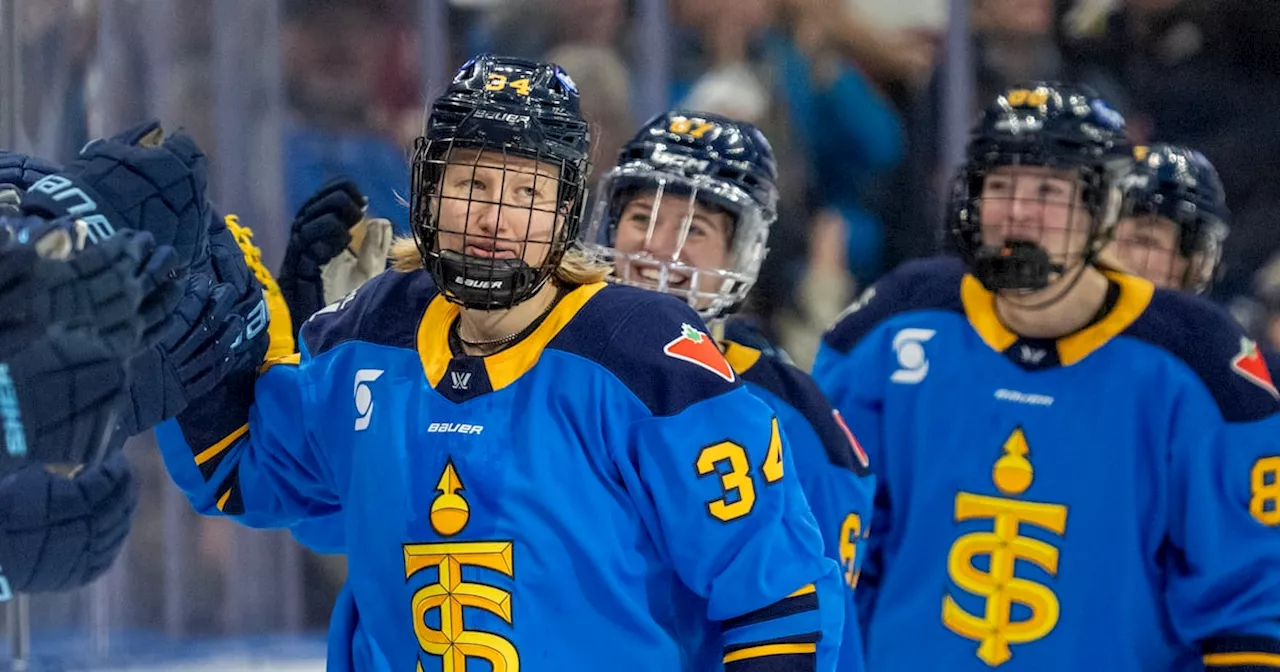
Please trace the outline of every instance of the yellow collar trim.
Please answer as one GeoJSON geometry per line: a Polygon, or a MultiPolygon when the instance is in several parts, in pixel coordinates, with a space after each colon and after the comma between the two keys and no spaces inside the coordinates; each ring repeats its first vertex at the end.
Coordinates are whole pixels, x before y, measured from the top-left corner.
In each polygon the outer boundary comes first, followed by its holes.
{"type": "MultiPolygon", "coordinates": [[[[496,391],[509,385],[534,366],[547,345],[572,319],[592,297],[607,285],[604,281],[577,287],[564,296],[546,318],[530,335],[511,347],[483,359],[492,389],[496,391]]],[[[428,305],[418,328],[417,345],[426,378],[433,389],[441,382],[453,357],[448,340],[449,328],[460,313],[459,306],[438,295],[428,305]]]]}
{"type": "MultiPolygon", "coordinates": [[[[1060,365],[1069,366],[1082,360],[1128,328],[1145,311],[1154,294],[1154,285],[1145,279],[1104,269],[1106,277],[1120,286],[1120,296],[1112,310],[1099,321],[1077,332],[1056,340],[1060,365]]],[[[983,287],[976,278],[967,274],[963,277],[960,291],[962,304],[970,324],[987,345],[997,352],[1004,352],[1020,338],[999,321],[995,308],[995,296],[983,287]]]]}
{"type": "Polygon", "coordinates": [[[762,354],[760,350],[729,341],[721,341],[720,344],[725,358],[736,373],[742,375],[757,363],[762,354]]]}

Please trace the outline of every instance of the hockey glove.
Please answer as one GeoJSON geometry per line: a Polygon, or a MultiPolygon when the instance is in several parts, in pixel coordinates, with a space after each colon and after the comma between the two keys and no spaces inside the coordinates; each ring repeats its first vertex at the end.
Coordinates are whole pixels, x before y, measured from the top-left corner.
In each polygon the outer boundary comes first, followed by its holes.
{"type": "Polygon", "coordinates": [[[53,173],[59,172],[62,168],[55,163],[36,157],[0,149],[0,185],[6,184],[11,185],[20,191],[25,191],[42,178],[53,173]]]}
{"type": "Polygon", "coordinates": [[[240,224],[238,217],[234,215],[227,215],[224,219],[225,225],[232,234],[243,255],[244,261],[256,280],[262,285],[268,319],[268,347],[265,358],[273,359],[289,355],[296,352],[296,344],[292,328],[291,316],[276,279],[263,263],[260,249],[254,244],[252,230],[240,224]]]}
{"type": "Polygon", "coordinates": [[[129,361],[131,384],[122,407],[117,438],[111,442],[113,449],[125,439],[176,416],[193,400],[207,393],[217,385],[234,363],[232,347],[243,336],[245,320],[236,289],[230,283],[215,283],[209,275],[197,274],[190,277],[187,292],[174,314],[160,343],[129,361]]]}
{"type": "Polygon", "coordinates": [[[183,285],[176,255],[170,247],[155,248],[149,233],[124,232],[95,247],[75,250],[81,230],[66,220],[43,222],[26,220],[15,236],[19,244],[9,246],[0,258],[0,359],[7,358],[56,323],[70,330],[84,329],[100,337],[104,346],[121,357],[131,356],[156,340],[162,324],[182,296],[183,285]]]}
{"type": "Polygon", "coordinates": [[[291,225],[289,241],[282,266],[277,279],[291,315],[295,336],[307,318],[326,305],[321,268],[345,250],[352,240],[350,231],[364,216],[367,200],[350,180],[339,178],[325,184],[303,204],[291,225]]]}
{"type": "Polygon", "coordinates": [[[193,272],[182,304],[170,320],[171,335],[158,346],[129,361],[131,381],[112,449],[128,438],[175,416],[194,400],[208,393],[233,371],[240,371],[239,378],[252,380],[263,361],[268,344],[267,328],[269,317],[262,285],[249,270],[241,249],[222,217],[214,217],[210,228],[207,272],[193,272]]]}
{"type": "Polygon", "coordinates": [[[0,475],[8,474],[28,463],[71,465],[95,464],[104,452],[117,416],[117,408],[126,383],[123,359],[108,348],[96,335],[83,330],[72,331],[56,326],[0,365],[0,416],[4,429],[0,459],[0,475]]]}
{"type": "MultiPolygon", "coordinates": [[[[217,216],[210,232],[211,271],[217,282],[232,285],[235,293],[235,303],[231,313],[239,317],[242,323],[242,335],[233,344],[233,361],[227,369],[243,371],[254,377],[264,360],[269,344],[268,330],[270,315],[265,296],[264,286],[250,266],[247,255],[258,256],[258,250],[250,244],[243,247],[228,227],[224,218],[217,216]]],[[[261,267],[259,259],[253,263],[261,267]]]]}
{"type": "Polygon", "coordinates": [[[358,252],[347,246],[321,270],[325,305],[331,304],[343,298],[386,269],[388,255],[393,237],[393,228],[391,222],[385,219],[364,219],[352,229],[354,246],[358,252]]]}
{"type": "Polygon", "coordinates": [[[171,246],[177,251],[181,264],[199,267],[204,260],[210,208],[207,198],[207,168],[205,155],[186,134],[179,133],[159,141],[162,133],[158,122],[152,121],[137,126],[109,139],[92,141],[64,169],[37,181],[25,194],[21,205],[23,212],[48,218],[69,217],[86,221],[90,242],[100,242],[120,229],[150,231],[158,244],[171,246]]]}
{"type": "Polygon", "coordinates": [[[70,478],[55,473],[38,465],[29,466],[0,481],[0,571],[13,591],[31,593],[69,590],[89,584],[108,570],[119,555],[130,529],[137,502],[137,489],[133,474],[123,453],[115,453],[97,466],[86,468],[70,478]]]}

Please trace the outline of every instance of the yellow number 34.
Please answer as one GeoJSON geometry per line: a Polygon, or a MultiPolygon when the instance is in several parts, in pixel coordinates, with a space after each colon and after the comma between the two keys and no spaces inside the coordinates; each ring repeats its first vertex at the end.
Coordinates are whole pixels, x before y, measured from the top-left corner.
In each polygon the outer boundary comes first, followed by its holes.
{"type": "Polygon", "coordinates": [[[1020,89],[1014,89],[1007,92],[1005,96],[1009,104],[1014,107],[1039,107],[1045,104],[1048,99],[1048,92],[1041,89],[1034,90],[1020,89]]]}
{"type": "MultiPolygon", "coordinates": [[[[740,518],[751,511],[756,500],[754,480],[750,474],[750,464],[744,447],[732,441],[724,441],[702,448],[696,463],[697,474],[702,477],[718,473],[724,495],[707,503],[708,513],[716,519],[727,522],[740,518]],[[727,471],[720,471],[717,466],[725,462],[729,464],[727,471]],[[731,493],[737,493],[733,501],[729,501],[731,493]]],[[[769,448],[761,470],[767,483],[771,484],[783,478],[783,461],[782,444],[778,421],[773,418],[769,448]]]]}
{"type": "Polygon", "coordinates": [[[504,75],[497,73],[490,73],[488,80],[485,86],[485,90],[490,91],[500,91],[506,88],[514,89],[519,95],[526,96],[530,95],[530,80],[526,78],[511,81],[504,75]]]}

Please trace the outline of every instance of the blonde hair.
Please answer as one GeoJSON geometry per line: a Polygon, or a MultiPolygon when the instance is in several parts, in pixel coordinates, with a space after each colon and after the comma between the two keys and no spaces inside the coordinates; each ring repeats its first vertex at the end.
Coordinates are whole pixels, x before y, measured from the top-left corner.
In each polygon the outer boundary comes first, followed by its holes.
{"type": "MultiPolygon", "coordinates": [[[[555,279],[564,284],[575,285],[589,284],[605,280],[612,272],[612,265],[573,243],[564,253],[555,272],[555,279]]],[[[394,239],[390,251],[391,269],[398,272],[410,272],[424,269],[424,260],[413,237],[404,236],[394,239]]]]}

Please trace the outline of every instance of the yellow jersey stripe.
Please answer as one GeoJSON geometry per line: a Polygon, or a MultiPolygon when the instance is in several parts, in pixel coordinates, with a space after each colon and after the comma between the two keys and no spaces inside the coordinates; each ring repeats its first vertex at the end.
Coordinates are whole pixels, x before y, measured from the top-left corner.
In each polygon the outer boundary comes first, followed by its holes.
{"type": "Polygon", "coordinates": [[[723,663],[728,664],[734,662],[754,658],[779,655],[816,654],[816,643],[785,643],[783,644],[769,644],[740,649],[727,654],[723,657],[723,663]]]}
{"type": "Polygon", "coordinates": [[[212,446],[206,449],[195,456],[195,461],[197,465],[203,465],[216,457],[233,443],[248,432],[248,424],[246,423],[222,439],[212,446]]]}
{"type": "Polygon", "coordinates": [[[1233,652],[1229,653],[1219,653],[1207,654],[1203,656],[1203,663],[1207,666],[1214,666],[1221,667],[1254,665],[1280,668],[1280,654],[1257,652],[1233,652]]]}

